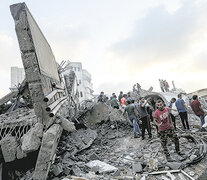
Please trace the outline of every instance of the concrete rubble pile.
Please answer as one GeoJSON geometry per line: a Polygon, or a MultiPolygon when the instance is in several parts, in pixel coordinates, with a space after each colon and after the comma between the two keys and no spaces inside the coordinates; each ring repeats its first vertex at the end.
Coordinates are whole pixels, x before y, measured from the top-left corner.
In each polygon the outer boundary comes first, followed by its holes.
{"type": "MultiPolygon", "coordinates": [[[[201,179],[205,174],[205,162],[207,133],[200,131],[200,120],[189,110],[189,122],[191,126],[191,131],[184,131],[178,128],[177,133],[180,139],[181,150],[186,156],[179,156],[174,151],[174,144],[168,146],[171,155],[174,160],[173,162],[167,162],[154,126],[152,127],[153,139],[141,140],[141,138],[134,139],[131,125],[128,120],[127,116],[122,115],[122,109],[114,109],[104,103],[96,103],[88,100],[78,104],[76,91],[77,87],[74,72],[63,78],[58,68],[53,54],[49,44],[46,40],[39,27],[29,11],[25,3],[19,3],[11,6],[11,12],[15,22],[15,27],[18,39],[26,76],[24,88],[19,88],[18,92],[9,94],[0,100],[1,111],[0,120],[0,128],[1,162],[0,179],[41,180],[51,179],[52,180],[93,180],[100,180],[117,179],[122,180],[143,179],[147,179],[151,180],[156,179],[201,179]],[[7,107],[9,101],[11,101],[10,107],[7,107]],[[23,106],[19,104],[25,102],[23,106]],[[14,97],[14,101],[10,100],[14,97]],[[23,97],[23,101],[19,100],[23,97]]],[[[176,94],[169,93],[163,94],[152,92],[151,89],[148,91],[142,90],[141,94],[132,93],[132,97],[136,99],[141,96],[148,97],[157,97],[162,98],[164,102],[167,102],[171,96],[176,94]]],[[[181,123],[177,119],[177,125],[181,128],[181,123]]]]}

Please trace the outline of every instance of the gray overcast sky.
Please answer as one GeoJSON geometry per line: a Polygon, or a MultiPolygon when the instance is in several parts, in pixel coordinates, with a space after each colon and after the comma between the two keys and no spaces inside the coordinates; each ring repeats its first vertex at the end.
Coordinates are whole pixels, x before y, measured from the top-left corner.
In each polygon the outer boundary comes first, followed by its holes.
{"type": "MultiPolygon", "coordinates": [[[[189,92],[207,87],[206,71],[207,59],[207,0],[201,0],[106,0],[102,1],[96,0],[33,0],[25,0],[26,3],[52,48],[58,63],[64,60],[78,61],[82,62],[84,68],[88,70],[92,75],[92,80],[95,92],[98,93],[102,90],[108,93],[131,90],[133,85],[138,82],[146,89],[153,85],[155,91],[160,91],[158,79],[166,79],[170,84],[173,79],[177,87],[182,88],[189,92]]],[[[0,69],[0,97],[9,92],[10,80],[10,66],[16,66],[22,67],[22,63],[13,20],[9,9],[9,5],[19,2],[12,0],[0,0],[0,60],[1,64],[0,69]]]]}

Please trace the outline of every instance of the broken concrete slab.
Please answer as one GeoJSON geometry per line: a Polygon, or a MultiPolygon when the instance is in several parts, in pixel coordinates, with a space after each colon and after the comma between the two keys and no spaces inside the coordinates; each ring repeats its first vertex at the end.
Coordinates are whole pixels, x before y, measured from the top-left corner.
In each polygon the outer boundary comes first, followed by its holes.
{"type": "Polygon", "coordinates": [[[21,148],[20,144],[17,148],[17,150],[16,155],[17,159],[21,159],[28,156],[27,155],[24,151],[23,153],[23,150],[21,148]]]}
{"type": "Polygon", "coordinates": [[[100,158],[96,153],[92,152],[89,156],[89,158],[88,156],[89,160],[99,160],[100,158]]]}
{"type": "Polygon", "coordinates": [[[16,151],[18,144],[16,138],[16,137],[9,135],[8,135],[2,139],[1,142],[1,146],[2,152],[5,162],[11,162],[15,160],[16,158],[16,151]]]}
{"type": "Polygon", "coordinates": [[[52,171],[55,176],[57,176],[64,171],[63,170],[63,169],[61,164],[57,164],[52,167],[52,171]]]}
{"type": "Polygon", "coordinates": [[[136,162],[135,164],[134,162],[132,166],[133,172],[137,173],[141,173],[143,170],[142,166],[140,162],[136,162]]]}
{"type": "Polygon", "coordinates": [[[21,139],[22,144],[21,147],[22,151],[25,153],[33,152],[33,151],[37,150],[40,146],[41,142],[40,138],[36,130],[37,130],[37,125],[36,128],[31,128],[26,134],[25,133],[21,139]]]}
{"type": "Polygon", "coordinates": [[[182,163],[176,162],[167,162],[166,165],[167,166],[171,168],[172,170],[176,170],[180,169],[180,168],[182,165],[182,163]]]}
{"type": "Polygon", "coordinates": [[[121,113],[123,113],[121,109],[117,109],[111,108],[111,110],[109,116],[110,120],[113,121],[118,121],[116,120],[122,121],[126,121],[127,116],[123,116],[123,114],[121,113]]]}
{"type": "Polygon", "coordinates": [[[48,175],[49,169],[54,157],[55,151],[57,146],[62,132],[62,128],[60,125],[56,124],[54,124],[45,132],[43,136],[42,143],[39,153],[33,177],[34,180],[46,180],[48,175]]]}
{"type": "Polygon", "coordinates": [[[93,108],[91,113],[89,114],[87,118],[87,122],[86,122],[88,127],[89,127],[96,124],[106,120],[109,118],[110,107],[104,103],[98,103],[96,104],[95,104],[93,108]]]}
{"type": "Polygon", "coordinates": [[[76,130],[74,123],[65,118],[61,116],[62,117],[58,117],[58,120],[59,118],[61,122],[60,123],[60,124],[64,130],[69,131],[67,132],[72,132],[76,130]]]}
{"type": "Polygon", "coordinates": [[[108,173],[113,172],[118,170],[119,169],[115,167],[104,162],[97,160],[93,160],[95,161],[91,161],[85,165],[90,168],[97,167],[99,168],[99,173],[108,173]]]}

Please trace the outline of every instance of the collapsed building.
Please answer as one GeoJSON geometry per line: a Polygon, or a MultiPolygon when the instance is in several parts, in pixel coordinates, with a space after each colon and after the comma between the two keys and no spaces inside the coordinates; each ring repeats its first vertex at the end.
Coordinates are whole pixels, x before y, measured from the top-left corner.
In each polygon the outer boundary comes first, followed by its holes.
{"type": "MultiPolygon", "coordinates": [[[[169,147],[171,153],[175,161],[171,163],[165,160],[159,139],[155,135],[152,140],[144,141],[131,138],[132,128],[127,120],[127,116],[123,116],[121,110],[112,109],[110,106],[104,103],[96,103],[89,100],[83,102],[79,104],[77,98],[77,87],[76,78],[73,71],[70,75],[62,76],[61,66],[57,66],[53,53],[50,46],[30,12],[25,3],[19,3],[10,6],[11,12],[14,19],[16,31],[26,76],[24,82],[19,86],[17,91],[8,94],[0,100],[0,105],[1,113],[0,117],[1,171],[0,179],[43,180],[50,179],[57,180],[62,179],[66,180],[71,179],[81,180],[92,179],[143,179],[197,179],[205,177],[205,165],[204,159],[207,151],[206,146],[207,133],[200,133],[199,119],[191,113],[189,118],[191,121],[192,131],[188,133],[180,129],[178,133],[180,140],[182,150],[187,155],[183,157],[178,156],[173,150],[173,145],[169,147]]],[[[166,104],[171,97],[177,95],[174,93],[156,93],[151,90],[142,92],[141,96],[161,98],[166,104]]],[[[133,93],[132,96],[138,98],[140,94],[133,93]]]]}

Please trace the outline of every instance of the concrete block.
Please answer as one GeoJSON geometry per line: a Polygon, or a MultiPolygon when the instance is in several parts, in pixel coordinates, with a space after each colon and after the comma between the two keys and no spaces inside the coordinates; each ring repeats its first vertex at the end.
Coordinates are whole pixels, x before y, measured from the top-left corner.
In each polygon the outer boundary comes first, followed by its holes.
{"type": "Polygon", "coordinates": [[[17,159],[21,159],[28,156],[27,155],[27,154],[23,152],[20,145],[19,145],[16,150],[17,150],[16,155],[17,159]]]}
{"type": "Polygon", "coordinates": [[[54,165],[52,169],[53,174],[56,176],[57,176],[64,171],[63,170],[63,169],[61,164],[56,164],[58,165],[54,165]]]}
{"type": "Polygon", "coordinates": [[[43,135],[42,143],[41,146],[37,160],[35,170],[33,174],[33,179],[36,180],[46,180],[53,158],[55,154],[55,151],[57,147],[62,131],[62,127],[61,126],[57,124],[53,124],[43,135]]]}
{"type": "Polygon", "coordinates": [[[16,158],[16,151],[18,144],[16,138],[16,137],[9,135],[5,137],[1,140],[1,146],[2,152],[5,162],[10,162],[15,160],[16,158]]]}
{"type": "Polygon", "coordinates": [[[34,131],[39,138],[42,138],[43,136],[43,131],[44,125],[40,123],[36,123],[34,127],[34,131]]]}
{"type": "Polygon", "coordinates": [[[23,152],[26,153],[32,152],[38,149],[41,143],[40,136],[39,138],[36,130],[36,128],[32,127],[34,128],[32,128],[24,135],[23,136],[21,139],[22,145],[21,147],[23,152]]]}
{"type": "Polygon", "coordinates": [[[97,167],[99,168],[99,173],[103,173],[114,172],[118,170],[119,169],[115,167],[104,162],[97,160],[93,160],[95,161],[91,161],[85,165],[90,168],[97,167]]]}
{"type": "Polygon", "coordinates": [[[87,124],[88,126],[96,124],[101,122],[102,121],[108,120],[109,116],[110,109],[109,106],[104,103],[98,103],[93,107],[92,112],[87,118],[87,124]]]}
{"type": "Polygon", "coordinates": [[[76,129],[73,122],[70,121],[65,118],[61,117],[61,125],[63,129],[69,132],[72,132],[76,130],[76,129]]]}

